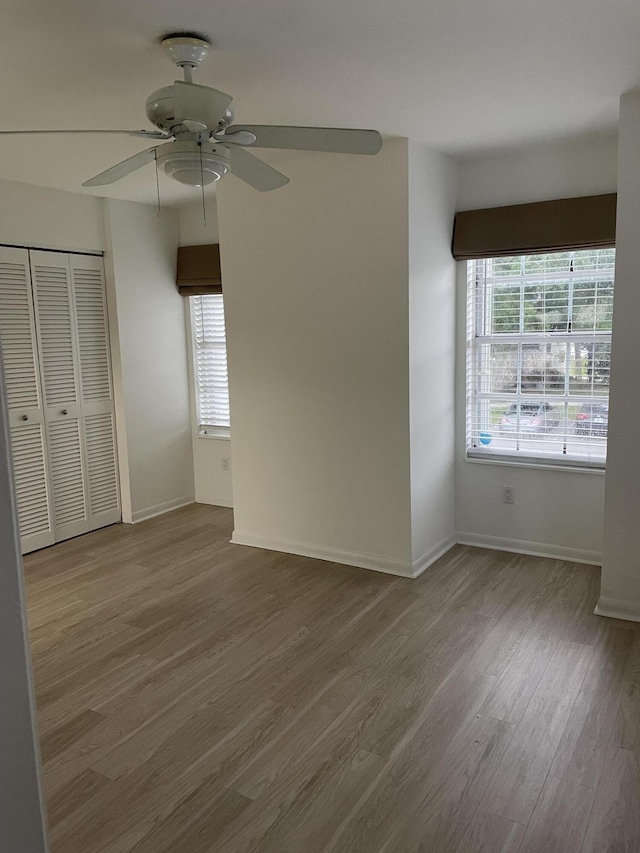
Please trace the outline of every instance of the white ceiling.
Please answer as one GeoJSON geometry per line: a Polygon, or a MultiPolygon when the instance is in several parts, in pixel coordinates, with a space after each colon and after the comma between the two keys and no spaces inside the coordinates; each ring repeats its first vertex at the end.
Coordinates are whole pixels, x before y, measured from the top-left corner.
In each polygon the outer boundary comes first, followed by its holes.
{"type": "MultiPolygon", "coordinates": [[[[143,103],[150,92],[173,81],[178,75],[157,44],[160,36],[176,30],[193,30],[211,37],[215,49],[195,80],[233,94],[237,122],[366,127],[378,128],[384,135],[407,136],[436,149],[464,158],[510,147],[608,130],[616,126],[619,95],[640,85],[640,2],[634,0],[338,0],[93,0],[5,0],[0,38],[0,129],[147,127],[143,103]]],[[[147,146],[139,138],[83,137],[0,138],[0,177],[69,190],[143,201],[155,200],[155,177],[152,165],[111,187],[80,191],[82,181],[147,146]]],[[[161,188],[166,202],[190,198],[192,193],[165,179],[161,188]]]]}

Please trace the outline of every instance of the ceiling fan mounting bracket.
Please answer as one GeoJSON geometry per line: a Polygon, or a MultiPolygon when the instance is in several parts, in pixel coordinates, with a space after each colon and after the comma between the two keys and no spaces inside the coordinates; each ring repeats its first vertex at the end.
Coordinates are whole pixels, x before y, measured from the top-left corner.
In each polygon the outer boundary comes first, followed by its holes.
{"type": "Polygon", "coordinates": [[[211,47],[210,43],[206,39],[182,33],[181,34],[171,35],[162,40],[161,45],[169,59],[176,65],[183,68],[198,68],[207,57],[211,47]]]}

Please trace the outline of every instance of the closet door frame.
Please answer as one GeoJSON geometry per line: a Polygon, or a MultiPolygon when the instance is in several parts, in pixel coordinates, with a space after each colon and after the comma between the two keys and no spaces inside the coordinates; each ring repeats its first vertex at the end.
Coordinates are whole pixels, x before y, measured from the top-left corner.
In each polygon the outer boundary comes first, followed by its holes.
{"type": "Polygon", "coordinates": [[[102,254],[36,248],[0,246],[0,273],[5,275],[7,298],[6,324],[13,403],[8,413],[15,452],[14,475],[22,518],[21,543],[24,554],[123,520],[118,448],[109,297],[102,254]],[[24,529],[37,528],[36,534],[24,535],[24,529]]]}

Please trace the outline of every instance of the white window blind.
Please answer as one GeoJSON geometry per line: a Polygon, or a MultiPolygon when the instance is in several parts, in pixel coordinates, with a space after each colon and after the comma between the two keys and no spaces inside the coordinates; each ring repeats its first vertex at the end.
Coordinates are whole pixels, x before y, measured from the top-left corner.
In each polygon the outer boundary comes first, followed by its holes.
{"type": "Polygon", "coordinates": [[[615,250],[610,248],[474,260],[468,262],[467,347],[467,451],[469,456],[525,459],[603,467],[606,455],[615,250]]]}
{"type": "Polygon", "coordinates": [[[226,344],[223,298],[222,294],[210,294],[190,297],[190,302],[193,342],[197,414],[200,433],[229,431],[230,421],[226,344]]]}

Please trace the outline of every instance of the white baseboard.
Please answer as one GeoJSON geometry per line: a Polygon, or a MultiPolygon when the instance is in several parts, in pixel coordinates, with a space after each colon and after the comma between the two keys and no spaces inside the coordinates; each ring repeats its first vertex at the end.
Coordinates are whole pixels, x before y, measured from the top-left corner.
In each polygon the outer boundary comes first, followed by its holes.
{"type": "Polygon", "coordinates": [[[192,494],[188,496],[184,496],[133,512],[131,523],[135,524],[154,517],[171,511],[195,502],[195,498],[192,494]]]}
{"type": "Polygon", "coordinates": [[[440,542],[416,560],[411,563],[385,557],[322,547],[314,544],[277,539],[246,531],[235,529],[230,542],[237,544],[319,559],[372,570],[409,578],[416,578],[452,547],[456,544],[460,544],[582,563],[599,566],[601,562],[600,554],[596,552],[542,543],[473,534],[459,533],[440,542]]]}
{"type": "Polygon", "coordinates": [[[426,552],[418,559],[413,561],[413,570],[412,577],[416,578],[420,575],[430,566],[451,549],[456,543],[455,537],[451,536],[443,540],[438,544],[426,552]]]}
{"type": "Polygon", "coordinates": [[[385,557],[327,548],[307,543],[283,540],[272,538],[242,530],[235,529],[232,536],[231,543],[255,547],[329,561],[409,578],[415,577],[412,563],[385,557]]]}
{"type": "Polygon", "coordinates": [[[594,551],[544,543],[478,534],[460,532],[455,535],[456,542],[460,544],[519,553],[534,556],[545,557],[600,566],[601,562],[601,554],[594,551]]]}
{"type": "Polygon", "coordinates": [[[255,547],[329,561],[413,579],[417,577],[452,547],[456,542],[451,536],[442,541],[412,563],[400,561],[392,558],[328,548],[306,543],[275,539],[246,531],[234,530],[231,543],[255,547]]]}
{"type": "Polygon", "coordinates": [[[204,498],[196,494],[194,501],[200,504],[215,506],[229,508],[233,508],[233,503],[226,498],[222,499],[216,499],[208,497],[204,498]]]}
{"type": "MultiPolygon", "coordinates": [[[[277,539],[246,531],[235,529],[232,536],[232,543],[288,553],[359,567],[409,578],[416,578],[456,544],[466,545],[600,566],[602,557],[598,552],[544,543],[468,533],[457,533],[441,541],[411,563],[391,558],[322,547],[315,544],[277,539]]],[[[633,618],[629,616],[620,618],[633,618]]]]}
{"type": "Polygon", "coordinates": [[[618,599],[602,595],[599,600],[594,611],[595,614],[603,616],[636,622],[640,622],[640,602],[634,602],[622,599],[618,599]]]}

